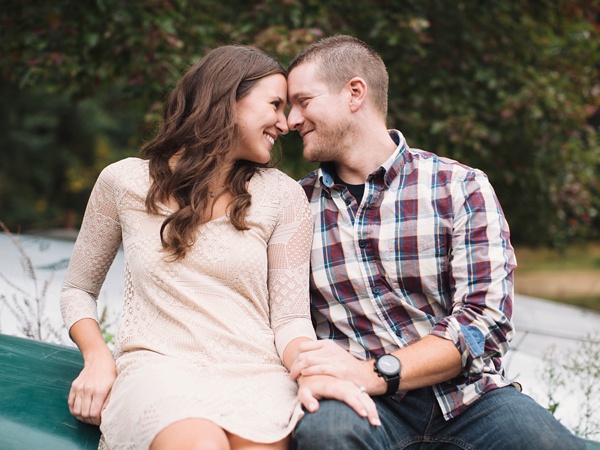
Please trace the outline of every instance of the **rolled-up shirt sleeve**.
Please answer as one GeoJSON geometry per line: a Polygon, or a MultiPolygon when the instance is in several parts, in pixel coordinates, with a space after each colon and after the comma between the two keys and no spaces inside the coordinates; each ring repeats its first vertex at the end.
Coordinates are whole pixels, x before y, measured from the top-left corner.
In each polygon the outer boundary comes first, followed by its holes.
{"type": "Polygon", "coordinates": [[[486,176],[481,171],[470,171],[464,179],[453,188],[453,206],[454,226],[449,264],[450,284],[452,296],[452,310],[450,315],[440,320],[431,330],[431,334],[451,340],[461,354],[463,374],[470,378],[478,378],[495,359],[506,353],[514,332],[511,318],[513,309],[514,287],[513,277],[516,261],[509,237],[509,228],[495,193],[486,176]]]}

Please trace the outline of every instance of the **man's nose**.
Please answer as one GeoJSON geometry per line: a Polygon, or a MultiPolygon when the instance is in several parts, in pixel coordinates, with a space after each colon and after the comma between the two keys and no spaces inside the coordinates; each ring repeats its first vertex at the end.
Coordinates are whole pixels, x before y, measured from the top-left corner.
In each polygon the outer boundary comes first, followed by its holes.
{"type": "Polygon", "coordinates": [[[288,115],[287,120],[287,124],[290,130],[293,130],[300,131],[300,127],[302,123],[303,119],[302,116],[297,109],[297,108],[292,107],[289,112],[288,115]]]}

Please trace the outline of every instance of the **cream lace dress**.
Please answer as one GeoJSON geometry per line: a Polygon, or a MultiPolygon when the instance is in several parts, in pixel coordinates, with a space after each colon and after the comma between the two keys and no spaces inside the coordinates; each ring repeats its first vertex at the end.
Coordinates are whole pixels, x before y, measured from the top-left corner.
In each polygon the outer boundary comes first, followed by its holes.
{"type": "Polygon", "coordinates": [[[162,205],[158,216],[146,214],[144,203],[149,186],[148,162],[137,158],[128,158],[107,167],[101,174],[92,192],[62,290],[61,309],[67,327],[84,318],[98,319],[96,300],[106,274],[122,242],[125,256],[125,299],[114,353],[118,375],[102,420],[100,449],[147,449],[158,432],[170,424],[186,418],[206,418],[234,434],[253,441],[265,443],[278,441],[290,433],[302,414],[295,383],[290,380],[281,360],[286,345],[295,337],[315,338],[309,315],[308,277],[312,222],[305,195],[300,185],[277,169],[265,169],[254,175],[249,184],[252,202],[248,218],[249,231],[237,231],[225,215],[199,227],[195,245],[185,258],[177,262],[165,262],[159,236],[160,225],[171,210],[162,205]]]}

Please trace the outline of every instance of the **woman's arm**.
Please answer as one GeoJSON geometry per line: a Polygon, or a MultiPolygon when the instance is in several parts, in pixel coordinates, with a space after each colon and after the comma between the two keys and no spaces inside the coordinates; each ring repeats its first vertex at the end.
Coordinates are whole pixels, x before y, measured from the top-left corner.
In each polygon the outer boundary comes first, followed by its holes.
{"type": "MultiPolygon", "coordinates": [[[[269,243],[269,283],[271,322],[283,363],[290,371],[300,353],[300,344],[314,342],[316,338],[310,319],[309,305],[309,270],[310,250],[313,234],[313,222],[304,191],[295,181],[287,191],[288,197],[283,201],[284,207],[278,224],[269,243]]],[[[298,398],[307,410],[313,412],[318,410],[320,398],[330,398],[344,402],[354,409],[359,415],[368,419],[372,425],[376,426],[380,423],[375,403],[359,386],[350,381],[337,379],[326,375],[301,377],[297,379],[299,385],[298,398]]],[[[279,192],[286,192],[283,187],[279,192]]]]}
{"type": "Polygon", "coordinates": [[[78,419],[87,423],[99,425],[102,411],[116,377],[115,363],[110,350],[104,341],[98,322],[97,299],[104,280],[118,250],[121,242],[121,227],[114,193],[119,174],[114,165],[108,167],[100,175],[90,196],[82,224],[73,252],[61,292],[61,309],[65,323],[73,340],[81,351],[84,361],[84,367],[72,385],[68,401],[71,413],[78,419]]]}
{"type": "Polygon", "coordinates": [[[297,339],[315,340],[316,336],[310,318],[309,279],[309,270],[310,252],[313,234],[313,222],[305,195],[301,187],[293,180],[281,174],[273,181],[279,185],[273,191],[279,195],[272,201],[279,209],[278,218],[267,245],[269,306],[270,324],[274,334],[276,347],[279,355],[285,363],[285,359],[296,359],[295,344],[290,347],[291,342],[297,339]],[[286,352],[291,358],[285,357],[286,352]]]}

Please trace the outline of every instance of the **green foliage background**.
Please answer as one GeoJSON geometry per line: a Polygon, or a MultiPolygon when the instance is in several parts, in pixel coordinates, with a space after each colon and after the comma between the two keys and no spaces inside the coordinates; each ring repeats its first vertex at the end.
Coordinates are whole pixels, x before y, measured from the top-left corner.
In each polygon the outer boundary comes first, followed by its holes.
{"type": "MultiPolygon", "coordinates": [[[[142,142],[152,136],[165,94],[187,67],[214,46],[230,43],[254,44],[279,58],[285,66],[303,47],[321,37],[339,33],[352,34],[366,41],[382,55],[391,76],[389,126],[402,130],[411,146],[432,151],[484,170],[491,179],[511,225],[513,241],[519,244],[562,246],[577,240],[600,238],[599,132],[600,114],[600,0],[506,0],[498,3],[480,0],[252,0],[248,1],[168,0],[70,0],[36,1],[4,0],[0,15],[0,218],[13,229],[53,226],[80,220],[89,191],[100,169],[110,162],[137,153],[142,142]]],[[[282,169],[297,179],[314,167],[302,160],[300,139],[293,132],[283,139],[282,169]]]]}

